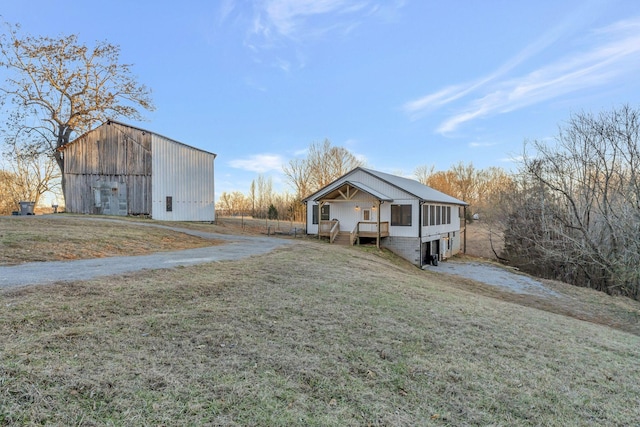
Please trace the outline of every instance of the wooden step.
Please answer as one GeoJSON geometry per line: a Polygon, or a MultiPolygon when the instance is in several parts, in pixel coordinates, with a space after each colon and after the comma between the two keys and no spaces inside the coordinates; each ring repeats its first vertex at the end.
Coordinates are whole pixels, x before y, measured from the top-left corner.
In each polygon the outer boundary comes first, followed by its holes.
{"type": "Polygon", "coordinates": [[[343,245],[350,245],[350,233],[346,232],[340,232],[336,237],[333,242],[334,244],[343,245]]]}

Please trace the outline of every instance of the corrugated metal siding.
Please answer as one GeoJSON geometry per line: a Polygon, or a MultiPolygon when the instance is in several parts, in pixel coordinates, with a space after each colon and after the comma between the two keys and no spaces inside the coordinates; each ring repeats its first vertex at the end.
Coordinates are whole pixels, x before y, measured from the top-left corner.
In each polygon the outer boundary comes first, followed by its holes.
{"type": "Polygon", "coordinates": [[[152,218],[160,220],[187,221],[215,221],[214,164],[215,155],[181,144],[159,135],[153,134],[152,142],[152,218]],[[172,197],[172,212],[166,212],[166,197],[172,197]]]}

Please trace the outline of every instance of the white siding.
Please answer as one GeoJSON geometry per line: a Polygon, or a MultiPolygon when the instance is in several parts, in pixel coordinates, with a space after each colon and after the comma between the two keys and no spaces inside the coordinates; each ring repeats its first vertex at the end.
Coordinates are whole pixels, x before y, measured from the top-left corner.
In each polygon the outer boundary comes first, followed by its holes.
{"type": "MultiPolygon", "coordinates": [[[[418,236],[418,210],[417,201],[410,195],[406,192],[396,187],[384,182],[368,173],[357,169],[322,190],[328,192],[343,185],[345,181],[359,182],[391,198],[395,199],[393,204],[410,204],[414,205],[412,212],[412,227],[390,227],[390,234],[402,236],[418,236]]],[[[355,212],[355,205],[373,200],[370,196],[360,193],[354,199],[355,203],[333,203],[331,207],[331,218],[336,218],[340,219],[340,227],[341,231],[352,231],[360,217],[360,213],[355,212]],[[345,213],[352,210],[346,218],[336,215],[339,213],[345,213]]],[[[318,234],[318,226],[312,223],[312,207],[315,202],[309,201],[307,207],[307,234],[318,234]]],[[[390,222],[391,218],[390,206],[391,202],[384,202],[381,206],[381,213],[380,222],[390,222]]]]}
{"type": "Polygon", "coordinates": [[[389,221],[389,232],[390,236],[409,237],[417,237],[419,230],[419,200],[406,198],[402,199],[398,198],[391,202],[386,202],[380,206],[382,214],[381,221],[389,221]],[[411,226],[393,226],[391,223],[391,205],[412,205],[411,214],[411,226]]]}
{"type": "MultiPolygon", "coordinates": [[[[459,206],[451,205],[451,224],[445,224],[435,225],[431,226],[427,224],[422,224],[423,226],[422,231],[423,241],[428,241],[433,240],[431,237],[449,233],[455,231],[459,231],[460,229],[459,206]]],[[[450,205],[435,204],[431,204],[427,203],[426,205],[448,206],[450,205]]]]}
{"type": "Polygon", "coordinates": [[[187,221],[215,221],[214,166],[215,155],[176,142],[158,135],[152,135],[152,218],[160,220],[187,221]],[[172,211],[167,213],[166,206],[167,197],[172,197],[172,211]]]}

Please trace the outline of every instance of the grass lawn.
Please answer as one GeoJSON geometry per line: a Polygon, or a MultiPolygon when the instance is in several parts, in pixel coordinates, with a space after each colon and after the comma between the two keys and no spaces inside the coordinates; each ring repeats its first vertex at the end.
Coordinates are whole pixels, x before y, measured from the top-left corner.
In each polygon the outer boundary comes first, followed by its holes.
{"type": "Polygon", "coordinates": [[[384,251],[301,241],[297,245],[245,260],[139,273],[84,282],[0,291],[0,425],[262,425],[266,426],[461,425],[632,426],[640,420],[640,334],[636,333],[640,307],[636,303],[576,288],[565,294],[581,312],[595,308],[617,328],[577,319],[560,310],[549,310],[540,302],[528,303],[465,280],[417,269],[384,251]]]}
{"type": "MultiPolygon", "coordinates": [[[[116,222],[100,220],[96,217],[62,214],[46,217],[30,216],[0,217],[0,265],[10,265],[29,262],[98,258],[123,255],[140,255],[157,252],[208,246],[216,244],[210,240],[161,228],[136,226],[133,222],[120,219],[116,222]]],[[[152,221],[142,220],[148,224],[152,221]]]]}

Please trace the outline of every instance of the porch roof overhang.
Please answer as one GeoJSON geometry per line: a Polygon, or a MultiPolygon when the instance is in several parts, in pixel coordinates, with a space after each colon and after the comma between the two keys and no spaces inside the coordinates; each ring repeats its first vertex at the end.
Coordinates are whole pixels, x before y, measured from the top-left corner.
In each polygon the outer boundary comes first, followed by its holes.
{"type": "Polygon", "coordinates": [[[346,181],[338,187],[337,187],[320,194],[313,199],[315,202],[332,200],[351,201],[354,196],[361,191],[382,202],[386,201],[390,202],[394,200],[392,198],[359,182],[351,181],[346,181]],[[357,190],[355,192],[351,189],[357,190]]]}

